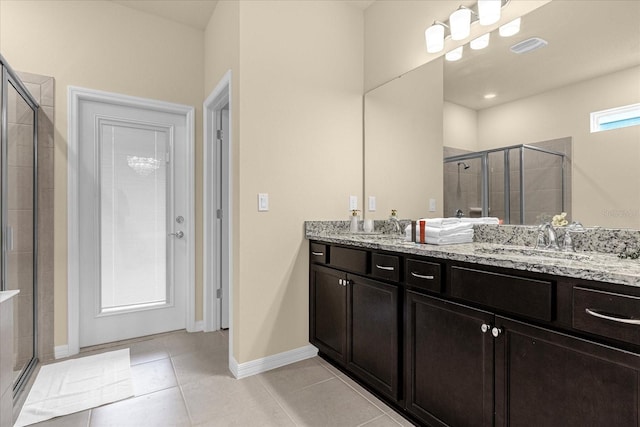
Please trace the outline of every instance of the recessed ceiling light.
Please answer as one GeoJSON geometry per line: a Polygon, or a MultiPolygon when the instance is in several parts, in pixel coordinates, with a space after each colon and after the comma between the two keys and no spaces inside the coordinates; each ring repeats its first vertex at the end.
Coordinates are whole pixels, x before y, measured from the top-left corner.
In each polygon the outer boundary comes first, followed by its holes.
{"type": "Polygon", "coordinates": [[[484,95],[484,99],[492,99],[496,97],[497,95],[494,93],[488,93],[484,95]]]}

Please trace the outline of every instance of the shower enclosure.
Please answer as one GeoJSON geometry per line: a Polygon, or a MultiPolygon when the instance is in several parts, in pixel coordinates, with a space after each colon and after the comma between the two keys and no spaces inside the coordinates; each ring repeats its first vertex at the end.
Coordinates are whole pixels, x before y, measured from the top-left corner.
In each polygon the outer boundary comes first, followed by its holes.
{"type": "Polygon", "coordinates": [[[444,158],[444,208],[445,216],[454,216],[458,213],[468,217],[492,216],[502,219],[505,224],[537,224],[548,217],[561,212],[567,212],[570,205],[568,199],[566,171],[567,167],[565,153],[537,146],[524,144],[483,151],[467,153],[444,158]]]}
{"type": "Polygon", "coordinates": [[[19,290],[20,292],[14,301],[14,366],[13,390],[15,397],[28,379],[37,362],[37,274],[37,214],[38,210],[37,185],[37,158],[38,104],[15,73],[9,66],[4,58],[0,55],[1,86],[0,93],[0,115],[1,121],[0,136],[0,237],[2,252],[0,263],[1,290],[19,290]]]}

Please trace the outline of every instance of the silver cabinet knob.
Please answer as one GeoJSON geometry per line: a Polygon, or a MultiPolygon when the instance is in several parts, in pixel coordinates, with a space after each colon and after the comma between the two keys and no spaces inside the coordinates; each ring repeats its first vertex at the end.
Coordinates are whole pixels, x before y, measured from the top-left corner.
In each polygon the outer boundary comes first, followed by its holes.
{"type": "Polygon", "coordinates": [[[482,324],[481,326],[481,330],[483,333],[487,333],[491,328],[492,327],[488,324],[482,324]]]}
{"type": "Polygon", "coordinates": [[[497,327],[493,327],[491,331],[493,337],[497,338],[502,332],[502,330],[501,329],[497,327]]]}
{"type": "Polygon", "coordinates": [[[179,239],[182,239],[184,236],[184,232],[180,231],[176,232],[167,234],[170,236],[174,236],[179,239]]]}
{"type": "Polygon", "coordinates": [[[339,279],[339,284],[342,285],[343,285],[343,279],[339,279]]]}

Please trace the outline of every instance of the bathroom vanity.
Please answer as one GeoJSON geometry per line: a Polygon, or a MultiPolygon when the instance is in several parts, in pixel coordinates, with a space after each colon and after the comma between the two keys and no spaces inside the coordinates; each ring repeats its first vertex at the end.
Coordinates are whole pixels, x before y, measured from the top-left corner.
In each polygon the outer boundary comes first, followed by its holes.
{"type": "Polygon", "coordinates": [[[486,243],[478,243],[438,247],[405,242],[398,236],[308,232],[310,255],[309,301],[310,305],[310,342],[318,348],[321,355],[416,423],[432,426],[640,426],[640,262],[597,253],[552,253],[486,243]]]}

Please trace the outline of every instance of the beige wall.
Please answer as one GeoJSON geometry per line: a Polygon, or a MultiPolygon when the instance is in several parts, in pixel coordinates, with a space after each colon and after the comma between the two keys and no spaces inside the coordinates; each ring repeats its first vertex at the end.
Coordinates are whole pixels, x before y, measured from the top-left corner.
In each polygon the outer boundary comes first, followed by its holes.
{"type": "Polygon", "coordinates": [[[240,5],[240,86],[239,113],[240,137],[234,139],[239,151],[237,159],[239,178],[234,184],[239,206],[233,220],[240,234],[234,244],[238,251],[238,271],[234,279],[234,356],[239,363],[308,345],[308,244],[303,235],[303,220],[347,218],[348,195],[362,195],[362,152],[363,12],[341,2],[311,1],[242,1],[240,5]],[[270,212],[257,212],[257,195],[260,191],[270,194],[270,212]]]}
{"type": "Polygon", "coordinates": [[[365,203],[366,218],[387,219],[394,208],[400,218],[411,219],[442,216],[443,198],[443,150],[443,68],[441,59],[437,59],[365,94],[365,136],[367,142],[365,152],[365,198],[376,196],[376,211],[371,213],[365,203]],[[429,212],[429,199],[436,199],[436,212],[429,212]]]}
{"type": "MultiPolygon", "coordinates": [[[[67,344],[67,96],[67,86],[72,85],[185,104],[195,107],[196,145],[201,153],[201,108],[203,97],[203,32],[107,1],[17,1],[1,0],[0,5],[0,51],[14,69],[55,77],[55,188],[55,345],[67,344]]],[[[196,272],[198,301],[201,301],[201,267],[196,272]]],[[[196,202],[201,206],[200,179],[196,185],[196,202]]],[[[197,241],[197,257],[201,260],[201,242],[197,241]]],[[[199,221],[196,225],[196,235],[202,235],[202,228],[199,221]]],[[[197,303],[197,318],[201,318],[201,303],[197,303]]],[[[200,173],[201,165],[197,162],[196,172],[200,173]]]]}
{"type": "Polygon", "coordinates": [[[471,151],[478,151],[478,128],[477,111],[457,104],[445,101],[443,104],[443,134],[444,146],[471,151]]]}
{"type": "MultiPolygon", "coordinates": [[[[444,51],[438,54],[427,54],[425,45],[424,32],[435,20],[446,21],[448,17],[459,5],[472,6],[476,1],[452,2],[448,0],[377,0],[365,10],[365,73],[364,82],[365,92],[386,82],[442,55],[444,51]]],[[[448,39],[445,44],[445,52],[465,43],[474,37],[490,31],[549,2],[551,0],[512,0],[508,6],[503,8],[501,20],[496,24],[484,27],[473,24],[470,39],[457,42],[448,39]]]]}
{"type": "Polygon", "coordinates": [[[479,150],[523,143],[530,143],[564,137],[573,137],[572,166],[572,191],[573,219],[581,221],[586,225],[596,225],[608,227],[640,228],[640,130],[638,126],[590,134],[589,116],[591,112],[640,102],[640,66],[612,74],[582,82],[538,95],[478,112],[479,150]]]}

